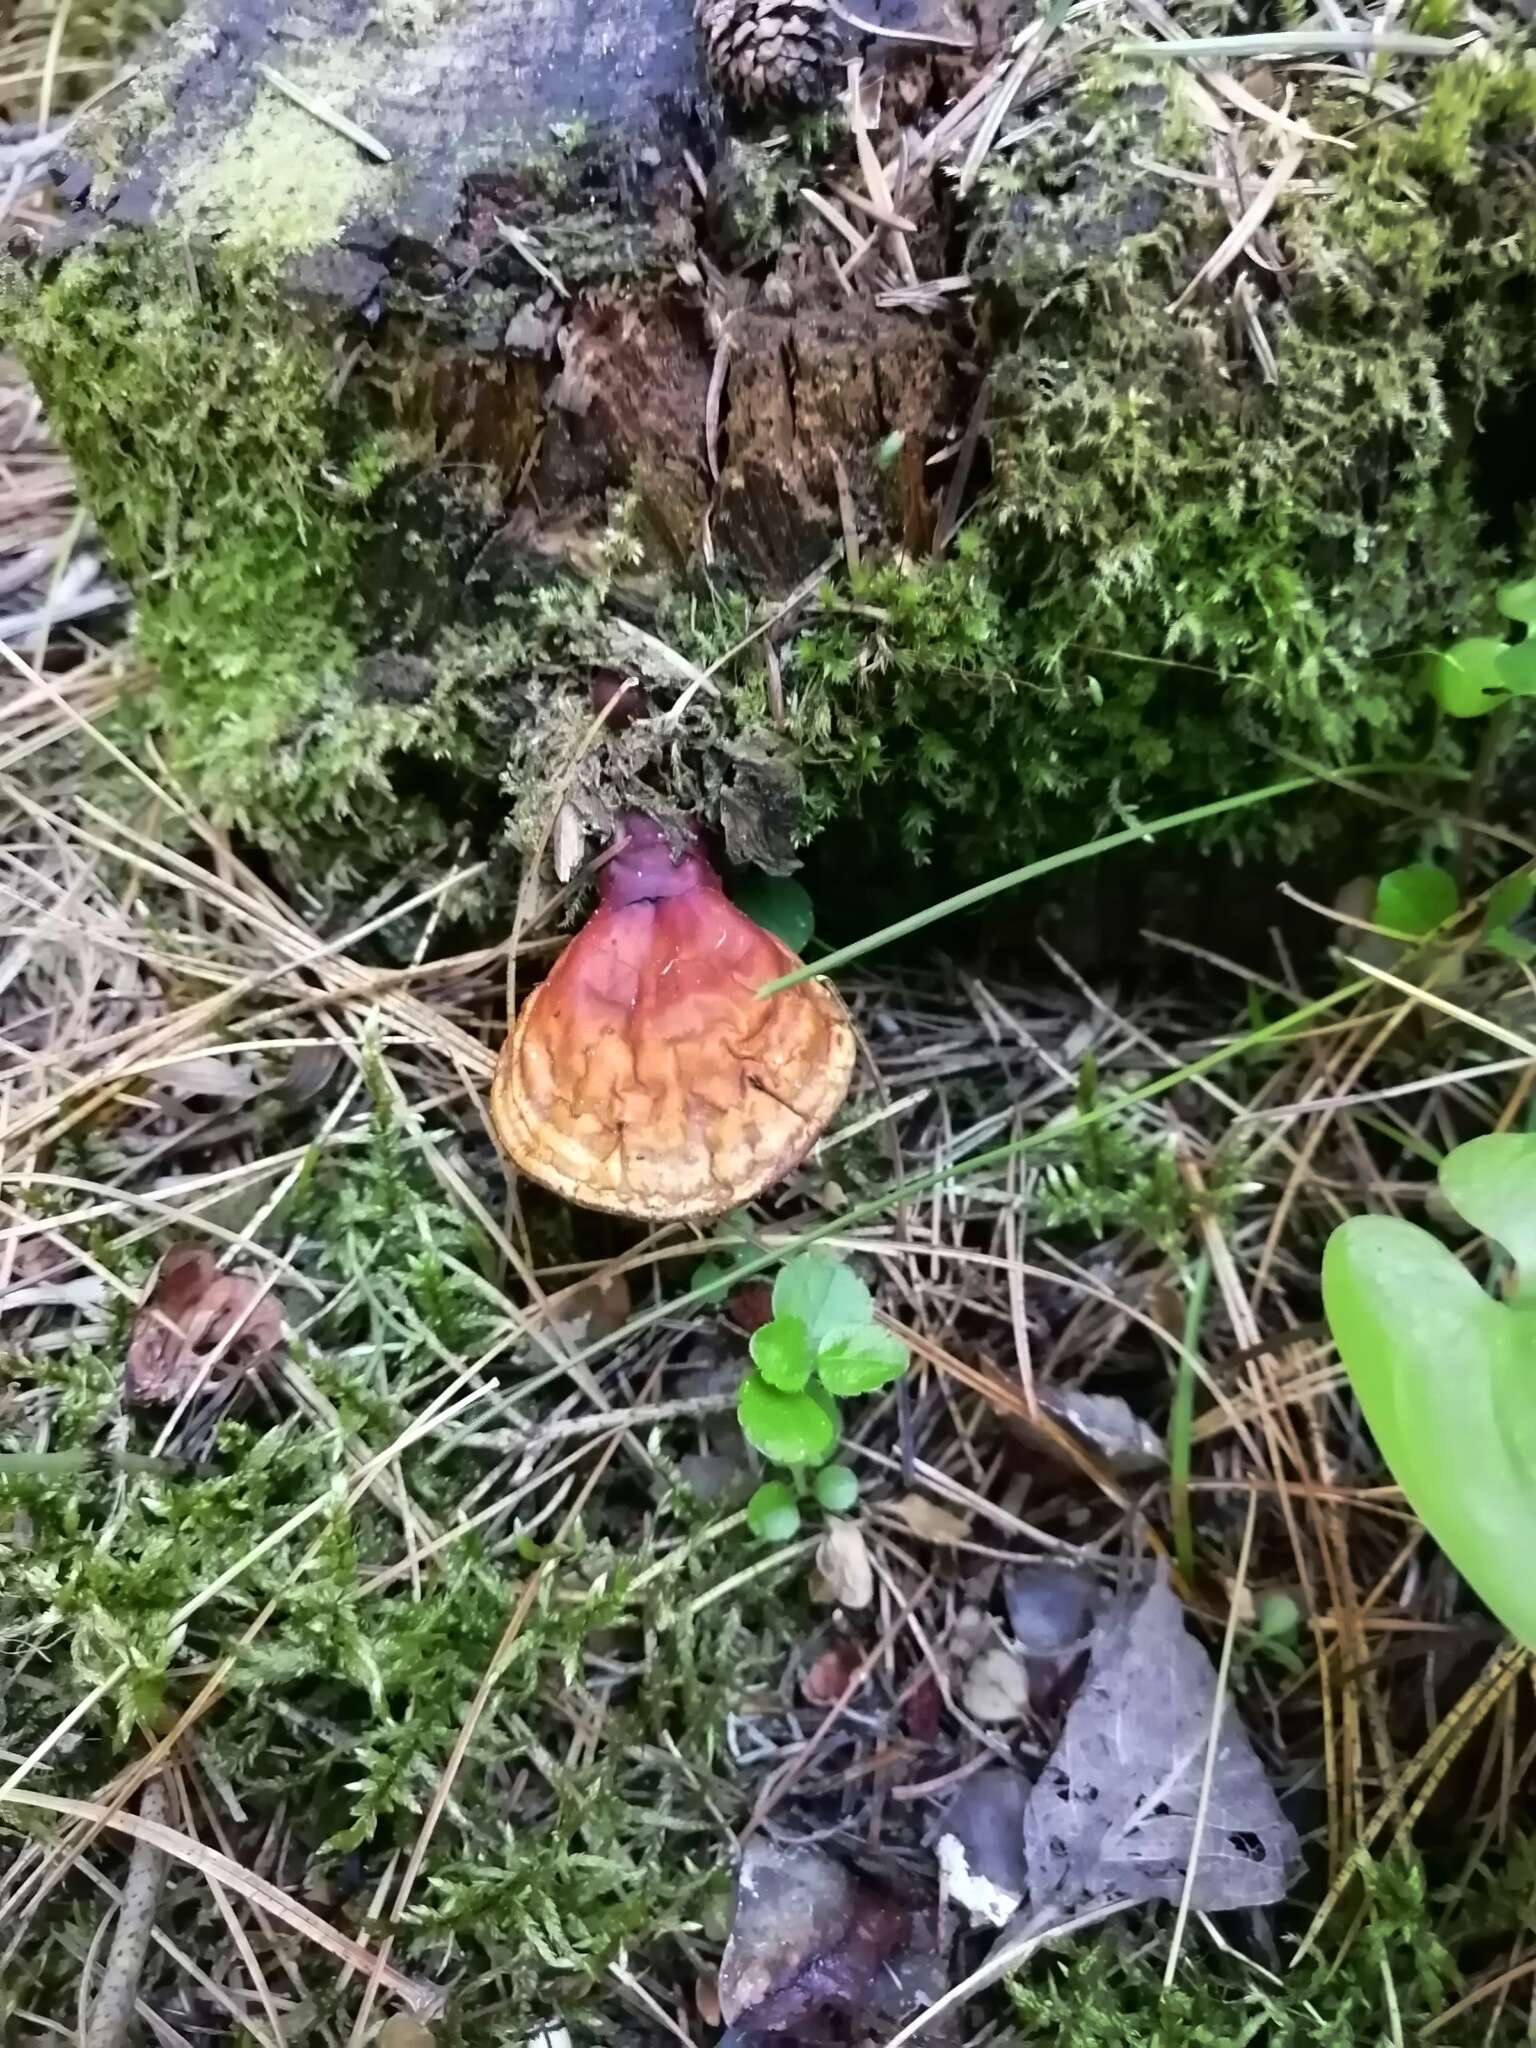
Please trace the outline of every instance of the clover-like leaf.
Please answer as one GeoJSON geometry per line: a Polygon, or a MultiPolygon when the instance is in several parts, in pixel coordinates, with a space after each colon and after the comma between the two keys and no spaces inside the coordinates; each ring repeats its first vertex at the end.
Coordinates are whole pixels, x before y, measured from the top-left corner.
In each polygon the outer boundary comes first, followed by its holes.
{"type": "Polygon", "coordinates": [[[774,1388],[756,1371],[745,1380],[739,1392],[737,1414],[745,1437],[762,1455],[776,1463],[790,1466],[819,1465],[827,1458],[837,1441],[838,1425],[835,1407],[812,1390],[785,1393],[774,1388]]]}
{"type": "Polygon", "coordinates": [[[856,1505],[860,1490],[857,1474],[848,1466],[840,1464],[828,1464],[816,1473],[813,1485],[816,1498],[819,1504],[830,1513],[845,1514],[856,1505]]]}
{"type": "Polygon", "coordinates": [[[792,1314],[803,1322],[813,1347],[818,1347],[827,1333],[835,1328],[872,1320],[872,1302],[866,1286],[850,1268],[825,1254],[807,1253],[790,1260],[777,1275],[772,1293],[775,1318],[792,1314]]]}
{"type": "Polygon", "coordinates": [[[1520,641],[1504,647],[1495,664],[1497,673],[1504,690],[1512,697],[1528,697],[1536,694],[1536,637],[1528,636],[1520,641]]]}
{"type": "Polygon", "coordinates": [[[808,1331],[802,1319],[793,1315],[779,1315],[753,1332],[749,1346],[751,1357],[759,1372],[771,1387],[783,1392],[797,1393],[804,1388],[811,1374],[812,1352],[808,1331]]]}
{"type": "Polygon", "coordinates": [[[1462,640],[1447,650],[1430,656],[1426,680],[1429,691],[1447,714],[1454,717],[1483,716],[1505,700],[1508,690],[1497,665],[1508,644],[1497,637],[1479,636],[1462,640]]]}
{"type": "Polygon", "coordinates": [[[844,1325],[824,1335],[816,1354],[816,1371],[825,1389],[838,1397],[852,1396],[875,1391],[901,1377],[908,1365],[908,1349],[894,1333],[881,1326],[868,1322],[844,1325]]]}
{"type": "Polygon", "coordinates": [[[1484,943],[1492,949],[1518,961],[1528,961],[1536,957],[1536,937],[1529,933],[1531,921],[1529,915],[1536,892],[1536,875],[1524,873],[1510,877],[1494,889],[1489,898],[1483,934],[1484,943]]]}
{"type": "Polygon", "coordinates": [[[1453,875],[1433,862],[1419,862],[1384,874],[1377,886],[1373,922],[1394,934],[1417,938],[1431,932],[1454,914],[1458,904],[1458,891],[1453,875]]]}
{"type": "Polygon", "coordinates": [[[1506,583],[1499,588],[1496,594],[1497,608],[1502,616],[1536,629],[1536,575],[1506,583]]]}
{"type": "Polygon", "coordinates": [[[769,1481],[758,1487],[749,1500],[746,1510],[749,1528],[759,1540],[774,1543],[790,1541],[799,1529],[801,1518],[799,1504],[791,1487],[779,1481],[769,1481]]]}
{"type": "MultiPolygon", "coordinates": [[[[1536,1541],[1536,1306],[1502,1304],[1430,1233],[1396,1218],[1369,1217],[1346,1222],[1330,1238],[1323,1264],[1324,1305],[1336,1344],[1382,1457],[1430,1534],[1491,1610],[1526,1643],[1536,1645],[1536,1585],[1528,1566],[1536,1541]]],[[[1456,1149],[1441,1167],[1441,1184],[1449,1200],[1468,1222],[1506,1247],[1520,1272],[1536,1277],[1536,1136],[1494,1135],[1456,1149]]]]}
{"type": "Polygon", "coordinates": [[[754,873],[742,879],[732,888],[731,897],[737,908],[797,954],[801,953],[815,931],[815,912],[812,898],[803,885],[793,879],[754,873]]]}

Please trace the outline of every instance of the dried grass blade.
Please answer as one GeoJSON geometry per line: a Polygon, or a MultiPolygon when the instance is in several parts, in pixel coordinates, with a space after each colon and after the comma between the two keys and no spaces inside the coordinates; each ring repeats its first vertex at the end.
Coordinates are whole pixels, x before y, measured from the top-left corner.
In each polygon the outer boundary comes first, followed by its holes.
{"type": "MultiPolygon", "coordinates": [[[[59,1795],[13,1790],[6,1794],[6,1803],[106,1826],[144,1842],[220,1883],[351,1967],[373,1973],[380,1960],[371,1948],[350,1938],[274,1885],[222,1854],[166,1825],[94,1801],[78,1800],[59,1795]]],[[[428,2016],[441,2008],[442,1996],[436,1987],[384,1965],[377,1972],[379,1982],[415,2012],[428,2016]]]]}

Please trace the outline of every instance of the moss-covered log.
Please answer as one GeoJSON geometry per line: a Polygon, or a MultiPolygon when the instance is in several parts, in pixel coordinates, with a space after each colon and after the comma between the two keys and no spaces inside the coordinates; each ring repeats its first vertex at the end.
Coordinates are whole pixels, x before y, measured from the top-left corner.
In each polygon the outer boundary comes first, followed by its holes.
{"type": "MultiPolygon", "coordinates": [[[[1068,834],[1270,776],[1276,748],[1334,760],[1422,745],[1429,728],[1411,678],[1414,649],[1478,627],[1530,503],[1507,457],[1536,381],[1536,212],[1530,204],[1536,84],[1512,23],[1471,56],[1380,85],[1348,64],[1207,78],[1114,62],[1093,40],[1122,32],[1118,8],[1061,37],[962,198],[956,172],[970,141],[931,145],[944,110],[1007,72],[1013,22],[965,0],[971,53],[865,53],[885,81],[861,147],[830,76],[826,112],[747,125],[705,85],[688,0],[200,0],[87,132],[62,184],[71,211],[10,298],[16,330],[139,607],[142,639],[163,680],[151,710],[175,766],[201,800],[267,842],[374,868],[449,836],[529,842],[582,744],[594,675],[620,667],[646,683],[652,711],[590,751],[570,788],[591,823],[625,800],[703,810],[737,857],[784,865],[797,838],[841,818],[871,847],[994,865],[1068,834]],[[1300,152],[1259,234],[1212,282],[1187,289],[1282,153],[1300,152]],[[854,257],[807,189],[870,233],[869,148],[896,184],[904,230],[854,257]],[[779,617],[774,608],[832,562],[822,589],[779,617]]],[[[1212,3],[1189,26],[1232,26],[1212,3]]]]}

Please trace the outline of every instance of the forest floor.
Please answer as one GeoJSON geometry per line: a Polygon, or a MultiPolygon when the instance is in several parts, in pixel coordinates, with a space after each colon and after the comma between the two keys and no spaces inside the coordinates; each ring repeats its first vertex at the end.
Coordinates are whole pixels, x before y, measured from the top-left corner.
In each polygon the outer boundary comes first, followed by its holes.
{"type": "MultiPolygon", "coordinates": [[[[101,721],[144,685],[63,463],[18,372],[0,367],[0,1129],[0,2039],[312,2042],[712,2043],[757,2041],[1511,2043],[1536,2029],[1532,1664],[1471,1601],[1380,1468],[1320,1319],[1320,1252],[1333,1225],[1363,1211],[1445,1222],[1433,1170],[1462,1139],[1527,1126],[1536,984],[1514,960],[1469,954],[1449,998],[1400,978],[1379,934],[1296,887],[1260,966],[1165,943],[1160,971],[1087,974],[1047,949],[1003,965],[966,947],[843,980],[867,1055],[840,1119],[786,1186],[712,1230],[601,1225],[507,1179],[486,1124],[487,1079],[505,1018],[509,944],[461,945],[452,896],[468,869],[405,876],[341,927],[264,875],[187,804],[127,720],[101,721]],[[733,1414],[767,1281],[810,1248],[851,1265],[912,1358],[907,1378],[846,1410],[858,1506],[767,1543],[747,1523],[758,1471],[733,1414]],[[972,1923],[951,1849],[968,1783],[1006,1814],[1054,1773],[1074,1810],[1055,1843],[1077,1874],[1055,1919],[972,1923]],[[1137,1877],[1110,1882],[1083,1807],[1116,1804],[1137,1877]],[[1115,1729],[1078,1717],[1088,1632],[1115,1729]],[[171,1282],[189,1344],[169,1343],[145,1301],[171,1282]],[[1136,1832],[1171,1809],[1185,1820],[1154,1854],[1136,1832]],[[758,1886],[732,1902],[744,1847],[758,1886]]],[[[58,76],[35,17],[6,60],[66,106],[100,79],[58,76]]],[[[522,929],[518,954],[547,958],[555,923],[522,929]]],[[[1503,832],[1510,867],[1536,851],[1503,832]]]]}

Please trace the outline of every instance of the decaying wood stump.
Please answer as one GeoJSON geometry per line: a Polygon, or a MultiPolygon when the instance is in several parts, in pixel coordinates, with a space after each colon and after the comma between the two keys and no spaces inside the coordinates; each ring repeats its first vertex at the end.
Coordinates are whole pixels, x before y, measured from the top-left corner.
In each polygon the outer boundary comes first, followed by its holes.
{"type": "Polygon", "coordinates": [[[433,420],[439,450],[494,472],[504,512],[533,511],[542,531],[601,533],[617,492],[634,492],[642,534],[682,562],[704,535],[767,587],[789,587],[827,554],[850,512],[873,534],[922,520],[900,473],[883,479],[875,457],[885,435],[943,436],[954,408],[953,366],[932,322],[843,294],[821,273],[760,288],[730,279],[711,232],[720,194],[708,179],[728,151],[720,107],[707,82],[689,0],[199,0],[103,117],[62,183],[74,209],[59,243],[172,230],[208,247],[259,248],[280,257],[280,285],[309,323],[341,345],[387,349],[433,420]]]}
{"type": "MultiPolygon", "coordinates": [[[[829,63],[824,108],[805,114],[725,103],[707,75],[694,0],[198,0],[79,132],[52,243],[26,250],[17,339],[73,458],[163,683],[153,706],[172,767],[210,810],[306,858],[320,836],[362,843],[354,871],[464,839],[541,844],[561,790],[594,830],[633,805],[723,825],[729,855],[782,867],[809,826],[849,814],[876,864],[951,842],[973,870],[1271,777],[1275,751],[1352,761],[1417,745],[1424,703],[1403,681],[1402,652],[1477,630],[1500,544],[1522,516],[1499,460],[1536,387],[1526,302],[1536,267],[1527,158],[1536,90],[1519,49],[1499,42],[1391,83],[1395,118],[1360,125],[1356,70],[1254,61],[1227,75],[1115,57],[1146,25],[1129,0],[1059,24],[1009,0],[869,0],[857,13],[972,38],[964,53],[844,29],[868,92],[829,63]],[[641,678],[653,714],[588,744],[594,678],[616,668],[641,678]],[[1231,235],[1259,194],[1268,216],[1238,254],[1231,235]],[[828,563],[829,585],[781,615],[828,563]]],[[[735,0],[763,7],[762,77],[788,0],[735,0]]],[[[1240,845],[1274,838],[1269,813],[1230,826],[1240,845]]]]}
{"type": "MultiPolygon", "coordinates": [[[[86,126],[60,175],[60,225],[28,262],[34,282],[60,280],[29,353],[142,608],[145,636],[184,734],[194,788],[254,830],[316,818],[349,781],[388,783],[390,754],[433,717],[462,740],[467,714],[442,709],[444,634],[462,671],[465,625],[516,624],[506,605],[618,557],[654,603],[704,568],[749,596],[782,596],[852,537],[927,547],[936,517],[923,466],[969,398],[943,306],[915,313],[837,278],[827,252],[783,232],[795,198],[767,115],[744,144],[707,78],[691,0],[198,0],[86,126]],[[360,704],[366,732],[329,745],[334,760],[274,791],[261,761],[268,744],[296,762],[343,726],[342,703],[360,704]],[[259,414],[261,380],[305,386],[299,415],[238,423],[208,395],[226,385],[259,414]],[[268,712],[262,743],[234,742],[248,702],[243,676],[268,712]],[[168,582],[182,594],[172,645],[157,633],[168,582]],[[249,527],[237,575],[211,558],[249,527]],[[378,470],[366,507],[348,487],[359,467],[378,470]],[[292,574],[265,574],[281,545],[301,557],[292,574]],[[279,375],[282,352],[321,370],[279,375]],[[310,584],[302,616],[285,613],[298,584],[310,584]]],[[[735,851],[783,864],[793,815],[773,739],[718,720],[685,731],[662,793],[738,823],[735,851]],[[722,766],[721,746],[740,739],[754,758],[722,766]]],[[[539,778],[526,703],[511,707],[514,805],[539,778]]],[[[654,764],[659,748],[631,742],[632,768],[654,764]]],[[[644,795],[620,769],[614,799],[644,795]]]]}

